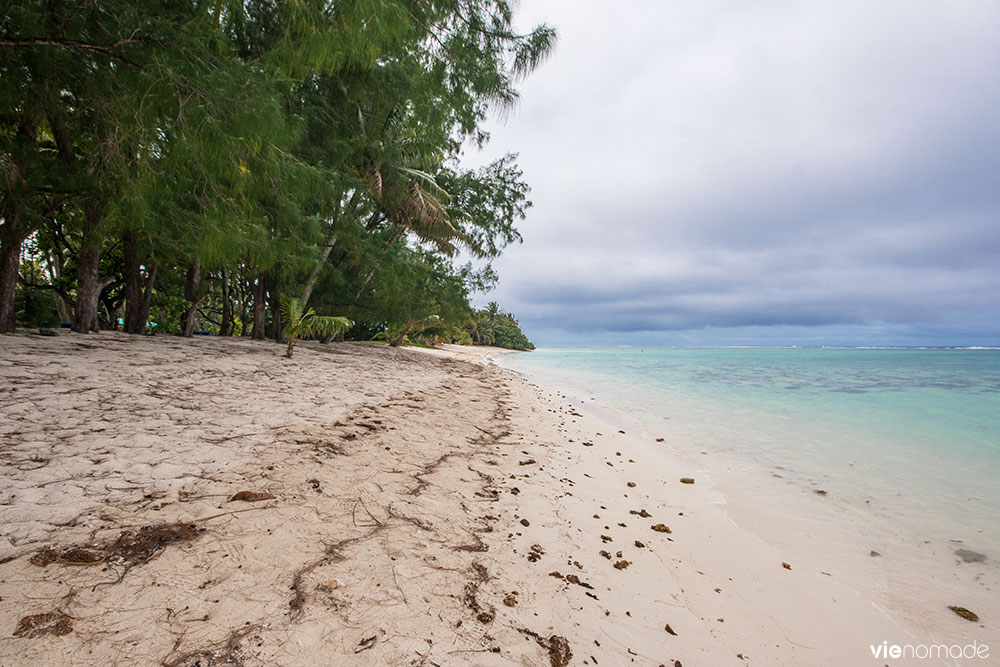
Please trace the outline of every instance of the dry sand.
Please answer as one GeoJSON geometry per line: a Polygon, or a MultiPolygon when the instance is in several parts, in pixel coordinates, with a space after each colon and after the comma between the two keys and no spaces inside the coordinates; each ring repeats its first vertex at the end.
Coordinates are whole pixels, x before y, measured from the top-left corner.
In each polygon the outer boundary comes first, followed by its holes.
{"type": "Polygon", "coordinates": [[[915,641],[868,601],[806,562],[792,561],[731,523],[698,471],[572,407],[559,397],[489,364],[482,349],[453,348],[435,352],[359,344],[301,344],[290,361],[275,344],[236,339],[139,337],[107,332],[92,336],[0,336],[0,466],[0,664],[5,665],[756,665],[873,665],[869,644],[915,641]]]}

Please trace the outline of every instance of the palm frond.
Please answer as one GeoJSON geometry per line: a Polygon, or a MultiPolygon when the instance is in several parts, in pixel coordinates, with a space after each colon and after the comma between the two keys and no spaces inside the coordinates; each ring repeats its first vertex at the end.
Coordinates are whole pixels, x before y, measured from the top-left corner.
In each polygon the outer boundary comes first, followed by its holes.
{"type": "Polygon", "coordinates": [[[421,183],[439,199],[445,202],[449,201],[451,197],[449,193],[440,186],[434,176],[424,171],[412,168],[404,167],[398,167],[397,170],[410,176],[416,181],[421,183]]]}
{"type": "Polygon", "coordinates": [[[340,333],[347,330],[351,326],[351,322],[348,318],[340,316],[319,316],[313,315],[301,323],[300,336],[329,335],[340,333]]]}
{"type": "Polygon", "coordinates": [[[344,316],[319,316],[315,314],[315,310],[311,308],[303,312],[299,299],[282,294],[280,298],[280,306],[287,323],[282,333],[288,340],[288,347],[286,351],[286,357],[291,357],[296,342],[300,337],[319,335],[331,335],[343,332],[352,327],[352,322],[344,316]]]}

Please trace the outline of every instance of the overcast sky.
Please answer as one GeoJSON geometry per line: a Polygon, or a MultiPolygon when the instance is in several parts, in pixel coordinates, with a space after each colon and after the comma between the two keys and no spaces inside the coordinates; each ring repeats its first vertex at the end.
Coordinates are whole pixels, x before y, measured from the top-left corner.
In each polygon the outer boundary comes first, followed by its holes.
{"type": "Polygon", "coordinates": [[[956,0],[772,2],[524,0],[517,14],[522,28],[544,21],[559,29],[559,42],[552,58],[521,85],[521,105],[504,123],[491,125],[492,140],[485,152],[466,150],[469,166],[516,151],[535,206],[520,227],[525,240],[496,261],[501,286],[477,301],[495,300],[518,317],[528,336],[539,345],[947,344],[1000,345],[1000,2],[956,0]]]}

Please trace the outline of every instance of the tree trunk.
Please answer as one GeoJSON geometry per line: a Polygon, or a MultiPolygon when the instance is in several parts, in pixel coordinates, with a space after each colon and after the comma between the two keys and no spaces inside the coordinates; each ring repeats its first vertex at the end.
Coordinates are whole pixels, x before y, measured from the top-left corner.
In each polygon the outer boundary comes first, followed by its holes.
{"type": "Polygon", "coordinates": [[[3,223],[0,229],[0,333],[12,332],[16,329],[15,310],[15,298],[22,242],[19,215],[14,204],[8,204],[3,211],[3,223]]]}
{"type": "Polygon", "coordinates": [[[346,214],[351,215],[356,208],[361,196],[361,190],[356,188],[349,201],[344,205],[343,209],[339,209],[330,220],[330,234],[321,252],[321,257],[311,272],[307,280],[300,299],[301,307],[305,310],[313,289],[318,279],[320,273],[337,241],[337,234],[332,231],[339,220],[346,214]]]}
{"type": "Polygon", "coordinates": [[[233,325],[233,314],[230,296],[229,274],[224,267],[221,271],[222,285],[222,309],[219,336],[231,336],[233,325]]]}
{"type": "Polygon", "coordinates": [[[71,309],[66,300],[61,294],[54,294],[56,310],[61,323],[70,322],[72,317],[71,309]]]}
{"type": "Polygon", "coordinates": [[[414,323],[414,318],[410,317],[407,324],[401,332],[398,337],[389,341],[390,347],[398,347],[403,341],[409,331],[412,327],[414,323]]]}
{"type": "Polygon", "coordinates": [[[244,276],[240,275],[237,281],[239,297],[238,298],[240,325],[240,330],[238,335],[241,337],[249,337],[250,333],[250,326],[251,318],[248,309],[248,299],[247,282],[244,276]]]}
{"type": "Polygon", "coordinates": [[[311,272],[307,280],[300,299],[301,305],[304,311],[317,281],[320,273],[337,241],[337,236],[334,234],[329,237],[321,253],[320,259],[311,272]]]}
{"type": "Polygon", "coordinates": [[[196,313],[202,299],[197,298],[197,293],[200,282],[200,258],[197,258],[188,268],[185,287],[185,299],[189,300],[190,306],[185,311],[181,319],[182,330],[185,337],[192,337],[194,329],[196,313]]]}
{"type": "Polygon", "coordinates": [[[272,336],[275,341],[281,342],[283,329],[284,328],[282,315],[280,305],[276,299],[272,306],[272,336]]]}
{"type": "MultiPolygon", "coordinates": [[[[376,271],[378,265],[376,264],[370,268],[362,284],[355,297],[355,301],[359,300],[372,279],[376,271]]],[[[385,246],[387,249],[392,247],[399,239],[403,237],[406,231],[406,227],[400,227],[399,229],[385,246]]]]}
{"type": "Polygon", "coordinates": [[[376,268],[372,266],[369,270],[362,284],[355,297],[355,301],[358,301],[362,295],[375,274],[376,268]]]}
{"type": "MultiPolygon", "coordinates": [[[[61,251],[58,247],[52,247],[46,261],[50,282],[53,285],[60,285],[64,270],[64,262],[61,251]]],[[[72,317],[71,313],[72,303],[60,291],[54,291],[55,305],[60,322],[70,322],[72,317]]]]}
{"type": "Polygon", "coordinates": [[[124,281],[125,315],[124,313],[124,332],[132,334],[139,334],[145,331],[146,319],[142,317],[142,282],[141,265],[136,237],[130,230],[123,235],[122,240],[124,263],[123,277],[124,281]]]}
{"type": "Polygon", "coordinates": [[[149,320],[149,316],[151,305],[151,298],[158,270],[158,265],[153,265],[147,268],[147,273],[146,282],[141,301],[139,318],[144,327],[149,320]]]}
{"type": "Polygon", "coordinates": [[[263,276],[259,276],[253,286],[253,323],[252,338],[255,340],[265,340],[266,308],[267,306],[265,284],[263,276]]]}
{"type": "Polygon", "coordinates": [[[72,330],[79,333],[90,333],[99,331],[98,320],[98,304],[100,292],[99,266],[100,248],[96,247],[82,249],[78,260],[77,275],[77,297],[72,330]]]}
{"type": "Polygon", "coordinates": [[[98,317],[98,302],[103,285],[99,273],[99,267],[102,239],[99,233],[100,220],[92,205],[85,205],[83,235],[77,268],[77,297],[74,311],[73,330],[78,333],[99,332],[98,317]]]}
{"type": "MultiPolygon", "coordinates": [[[[19,189],[28,186],[24,179],[12,177],[20,173],[17,165],[11,163],[7,165],[10,176],[5,184],[8,189],[0,215],[3,220],[0,224],[0,333],[12,332],[16,329],[15,306],[15,299],[22,244],[32,229],[27,229],[21,214],[20,208],[12,197],[14,188],[19,189]]],[[[31,143],[35,141],[36,129],[33,121],[25,120],[18,125],[17,142],[31,143]]]]}
{"type": "Polygon", "coordinates": [[[272,337],[276,342],[281,342],[283,337],[282,334],[284,328],[279,296],[275,291],[272,295],[271,303],[272,319],[272,337]]]}

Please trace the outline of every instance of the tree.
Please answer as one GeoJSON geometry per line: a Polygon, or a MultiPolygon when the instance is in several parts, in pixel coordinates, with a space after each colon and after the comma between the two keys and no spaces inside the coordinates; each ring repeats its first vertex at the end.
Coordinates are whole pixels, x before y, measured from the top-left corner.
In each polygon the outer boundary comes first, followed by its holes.
{"type": "Polygon", "coordinates": [[[126,331],[139,333],[154,315],[166,330],[210,329],[225,336],[250,331],[262,338],[267,324],[276,338],[283,332],[279,293],[299,294],[301,311],[311,301],[412,330],[425,322],[438,336],[467,320],[469,284],[450,259],[459,247],[488,260],[519,238],[515,225],[531,202],[512,155],[481,170],[463,171],[455,166],[464,142],[481,145],[488,137],[479,127],[490,109],[509,110],[517,98],[516,83],[553,50],[555,32],[544,24],[525,34],[514,33],[509,0],[328,0],[281,2],[270,0],[174,0],[150,4],[125,1],[10,0],[0,18],[0,332],[14,329],[19,265],[23,244],[32,238],[40,263],[23,276],[27,290],[48,290],[62,311],[73,305],[74,329],[93,332],[123,317],[126,331]]]}
{"type": "Polygon", "coordinates": [[[466,324],[466,330],[475,344],[488,345],[517,350],[531,350],[536,348],[528,339],[521,329],[519,323],[512,314],[502,311],[497,302],[491,302],[484,308],[476,311],[473,316],[466,324]]]}
{"type": "Polygon", "coordinates": [[[282,334],[289,340],[285,356],[291,358],[294,346],[299,338],[317,335],[327,335],[345,332],[352,324],[347,318],[338,316],[318,316],[312,308],[303,311],[298,299],[281,295],[281,306],[284,319],[286,323],[282,334]]]}

